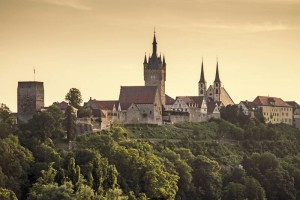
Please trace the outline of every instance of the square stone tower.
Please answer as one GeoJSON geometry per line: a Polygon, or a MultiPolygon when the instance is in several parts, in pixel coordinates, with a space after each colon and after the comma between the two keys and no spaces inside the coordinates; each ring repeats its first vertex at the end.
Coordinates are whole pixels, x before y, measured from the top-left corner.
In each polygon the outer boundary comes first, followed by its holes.
{"type": "Polygon", "coordinates": [[[29,81],[27,82],[18,82],[17,98],[18,120],[21,121],[26,122],[33,117],[33,116],[36,112],[41,110],[42,107],[44,107],[44,86],[43,82],[29,81]]]}

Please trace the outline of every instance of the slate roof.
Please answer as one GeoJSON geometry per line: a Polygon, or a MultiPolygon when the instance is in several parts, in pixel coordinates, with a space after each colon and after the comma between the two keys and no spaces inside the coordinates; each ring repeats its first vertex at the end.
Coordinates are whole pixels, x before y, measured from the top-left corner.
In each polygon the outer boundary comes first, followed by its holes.
{"type": "Polygon", "coordinates": [[[114,105],[116,109],[117,109],[119,102],[115,100],[100,101],[98,100],[90,100],[87,104],[93,105],[94,106],[101,110],[113,110],[114,105]]]}
{"type": "Polygon", "coordinates": [[[244,104],[242,105],[246,105],[244,106],[249,110],[251,110],[256,107],[253,103],[254,102],[244,101],[239,102],[244,104]]]}
{"type": "Polygon", "coordinates": [[[177,97],[176,98],[176,99],[180,98],[181,99],[189,106],[191,105],[189,104],[196,104],[196,107],[201,108],[202,103],[204,99],[204,97],[202,96],[179,96],[177,97]]]}
{"type": "Polygon", "coordinates": [[[64,101],[60,102],[55,102],[52,104],[56,106],[61,110],[66,110],[69,105],[70,104],[64,101]]]}
{"type": "Polygon", "coordinates": [[[217,102],[213,101],[211,101],[207,103],[207,113],[209,114],[213,113],[214,110],[216,106],[219,106],[215,104],[217,104],[217,102]]]}
{"type": "Polygon", "coordinates": [[[167,95],[165,95],[166,101],[166,105],[173,105],[175,103],[175,99],[174,99],[171,97],[167,95]]]}
{"type": "Polygon", "coordinates": [[[286,101],[286,103],[293,107],[295,109],[299,109],[300,107],[300,106],[297,102],[293,101],[286,101]]]}
{"type": "Polygon", "coordinates": [[[253,102],[254,105],[257,106],[269,106],[286,107],[293,107],[291,106],[285,102],[280,98],[274,97],[258,96],[258,98],[257,96],[253,102]]]}
{"type": "Polygon", "coordinates": [[[122,110],[127,110],[129,106],[133,103],[138,104],[152,104],[154,103],[157,92],[157,86],[121,86],[120,94],[119,96],[119,100],[122,110]]]}

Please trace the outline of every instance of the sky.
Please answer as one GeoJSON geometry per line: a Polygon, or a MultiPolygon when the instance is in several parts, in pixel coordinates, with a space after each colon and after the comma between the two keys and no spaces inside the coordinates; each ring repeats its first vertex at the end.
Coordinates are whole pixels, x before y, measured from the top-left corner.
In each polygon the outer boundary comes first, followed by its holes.
{"type": "Polygon", "coordinates": [[[45,97],[45,106],[49,106],[54,102],[63,100],[69,89],[74,87],[80,89],[85,103],[91,97],[98,100],[118,100],[120,86],[143,85],[143,56],[152,52],[153,31],[155,27],[158,46],[158,51],[165,55],[167,66],[166,93],[172,97],[198,94],[198,83],[200,76],[201,62],[203,57],[206,82],[210,85],[214,81],[217,57],[219,62],[220,80],[236,104],[245,99],[251,101],[258,95],[279,97],[285,100],[294,100],[300,103],[300,0],[294,0],[150,0],[12,0],[0,0],[0,103],[5,103],[13,112],[17,112],[17,89],[18,81],[34,81],[33,67],[36,71],[36,81],[44,81],[45,97]]]}

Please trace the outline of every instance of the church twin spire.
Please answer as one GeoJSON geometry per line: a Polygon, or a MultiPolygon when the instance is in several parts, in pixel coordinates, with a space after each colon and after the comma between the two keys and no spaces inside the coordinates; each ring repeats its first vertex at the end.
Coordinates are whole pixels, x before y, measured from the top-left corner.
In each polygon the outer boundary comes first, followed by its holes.
{"type": "Polygon", "coordinates": [[[219,76],[218,64],[218,60],[217,59],[216,73],[215,79],[214,83],[220,83],[221,82],[219,76]]]}
{"type": "MultiPolygon", "coordinates": [[[[206,83],[204,73],[204,71],[203,58],[202,59],[201,71],[199,83],[206,83]]],[[[216,71],[214,83],[219,83],[221,82],[219,76],[218,61],[217,59],[216,71]]]]}

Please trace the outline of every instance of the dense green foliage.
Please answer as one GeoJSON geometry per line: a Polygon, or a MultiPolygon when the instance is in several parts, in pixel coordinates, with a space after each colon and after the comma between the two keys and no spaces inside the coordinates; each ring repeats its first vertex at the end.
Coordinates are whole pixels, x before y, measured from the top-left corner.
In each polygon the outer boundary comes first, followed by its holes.
{"type": "Polygon", "coordinates": [[[76,88],[71,88],[67,94],[66,93],[65,100],[69,101],[70,105],[76,108],[79,108],[81,103],[82,103],[83,99],[82,101],[82,96],[80,90],[76,88]]]}
{"type": "Polygon", "coordinates": [[[263,123],[259,120],[246,117],[242,119],[238,109],[232,107],[222,111],[224,116],[227,120],[220,120],[198,123],[184,123],[173,126],[137,126],[123,127],[119,126],[93,134],[87,134],[76,138],[71,135],[73,142],[69,143],[63,130],[63,124],[68,116],[61,113],[56,107],[52,107],[47,111],[36,114],[29,122],[16,127],[11,113],[7,107],[3,105],[0,110],[0,199],[27,199],[31,200],[66,199],[110,199],[120,199],[138,200],[147,199],[223,199],[227,200],[242,199],[254,200],[267,199],[275,200],[280,199],[300,199],[300,159],[299,154],[300,140],[300,132],[292,127],[283,124],[273,125],[263,123]]]}

